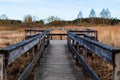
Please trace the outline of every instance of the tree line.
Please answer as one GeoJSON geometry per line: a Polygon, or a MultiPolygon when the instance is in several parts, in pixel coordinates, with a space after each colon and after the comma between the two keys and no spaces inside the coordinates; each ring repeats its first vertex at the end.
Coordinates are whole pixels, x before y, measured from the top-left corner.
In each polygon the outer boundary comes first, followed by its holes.
{"type": "Polygon", "coordinates": [[[84,18],[82,12],[83,11],[79,11],[79,12],[76,19],[71,21],[62,20],[62,19],[56,16],[50,16],[46,19],[44,19],[38,20],[40,19],[36,16],[32,16],[29,14],[24,16],[23,21],[19,20],[12,20],[8,18],[6,14],[1,14],[0,17],[0,25],[20,25],[24,27],[32,27],[30,26],[35,27],[33,26],[37,27],[52,26],[65,26],[69,25],[82,26],[97,25],[116,25],[120,23],[120,20],[116,18],[112,18],[109,9],[105,9],[103,8],[97,17],[95,10],[93,9],[92,8],[89,14],[88,18],[84,18]]]}
{"type": "MultiPolygon", "coordinates": [[[[111,14],[109,10],[110,9],[107,9],[103,8],[101,12],[100,11],[99,16],[96,16],[95,10],[93,9],[91,9],[89,16],[89,22],[92,24],[96,24],[94,23],[97,19],[97,22],[99,18],[100,21],[98,22],[101,24],[101,22],[100,22],[102,20],[102,24],[107,24],[105,23],[112,21],[111,14]]],[[[81,23],[81,21],[83,18],[83,16],[82,11],[80,11],[77,17],[78,20],[80,20],[79,23],[81,23]]],[[[113,22],[111,22],[111,23],[112,23],[113,22]]]]}

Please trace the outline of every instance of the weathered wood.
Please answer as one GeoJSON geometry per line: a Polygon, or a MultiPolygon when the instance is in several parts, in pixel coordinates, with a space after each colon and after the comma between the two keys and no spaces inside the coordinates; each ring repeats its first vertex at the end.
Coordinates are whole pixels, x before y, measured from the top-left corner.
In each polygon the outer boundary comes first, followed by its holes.
{"type": "Polygon", "coordinates": [[[120,53],[116,53],[118,54],[115,54],[115,59],[114,62],[115,60],[114,64],[115,62],[114,69],[114,80],[120,80],[120,53]]]}
{"type": "Polygon", "coordinates": [[[21,42],[14,45],[9,46],[0,50],[1,52],[5,52],[9,55],[8,58],[8,65],[15,61],[15,60],[26,52],[34,46],[40,42],[40,40],[42,40],[46,34],[46,31],[42,33],[42,34],[35,37],[31,38],[27,40],[25,40],[21,42]]]}
{"type": "Polygon", "coordinates": [[[81,57],[79,53],[77,52],[79,51],[76,51],[75,47],[71,44],[70,43],[68,44],[70,48],[71,49],[73,54],[74,54],[74,57],[75,55],[77,59],[82,63],[83,67],[87,70],[90,75],[92,79],[93,80],[100,80],[98,76],[87,63],[84,59],[85,58],[81,57]]]}
{"type": "Polygon", "coordinates": [[[41,35],[39,34],[34,34],[30,35],[26,35],[25,38],[26,39],[30,39],[28,38],[34,37],[38,35],[41,35]]]}
{"type": "Polygon", "coordinates": [[[68,30],[68,31],[73,33],[76,34],[84,34],[84,36],[85,36],[89,38],[91,37],[90,36],[94,39],[94,40],[98,40],[98,32],[96,30],[88,29],[82,29],[80,30],[68,30]],[[88,36],[87,34],[91,34],[90,35],[89,37],[88,36]]]}
{"type": "MultiPolygon", "coordinates": [[[[46,44],[45,35],[44,38],[39,42],[42,43],[40,45],[41,45],[37,52],[35,53],[35,56],[31,62],[25,69],[23,72],[20,76],[18,80],[25,80],[28,79],[28,77],[30,73],[33,70],[33,67],[36,65],[37,62],[38,62],[38,59],[40,59],[41,56],[42,56],[44,50],[45,50],[45,44],[46,44]]],[[[39,44],[38,45],[39,45],[39,44]]]]}
{"type": "MultiPolygon", "coordinates": [[[[91,76],[91,77],[93,80],[97,80],[102,79],[97,76],[97,75],[90,67],[87,63],[85,59],[86,55],[85,58],[83,53],[85,52],[83,52],[81,56],[78,52],[80,51],[73,45],[73,42],[76,42],[80,45],[78,46],[82,46],[83,50],[85,49],[84,48],[88,50],[89,50],[89,51],[94,53],[100,57],[105,61],[107,61],[107,62],[112,64],[114,67],[114,80],[119,80],[120,78],[120,74],[119,76],[120,72],[120,58],[119,60],[120,55],[119,52],[120,54],[120,49],[110,46],[103,44],[97,41],[91,39],[91,36],[85,35],[84,37],[78,36],[74,33],[76,31],[71,32],[73,31],[68,30],[67,32],[68,36],[69,37],[67,38],[72,40],[68,40],[68,47],[69,47],[71,52],[75,55],[76,55],[78,59],[82,62],[82,64],[86,69],[91,76]]],[[[103,80],[107,78],[105,77],[102,78],[103,80]]],[[[103,76],[105,75],[107,74],[103,74],[103,76]]]]}
{"type": "Polygon", "coordinates": [[[96,32],[96,30],[90,29],[80,29],[76,30],[68,30],[71,32],[96,32]]]}
{"type": "Polygon", "coordinates": [[[4,67],[5,69],[4,64],[5,66],[4,61],[4,55],[2,54],[0,54],[0,80],[4,80],[5,79],[4,75],[5,77],[4,67]]]}
{"type": "MultiPolygon", "coordinates": [[[[19,78],[19,80],[26,80],[29,75],[31,72],[33,68],[36,64],[38,60],[39,59],[41,54],[42,54],[45,49],[46,42],[47,43],[48,43],[50,39],[48,39],[49,37],[49,31],[47,30],[43,32],[39,35],[35,36],[23,41],[13,45],[11,45],[7,47],[0,50],[0,54],[5,53],[2,55],[5,55],[5,59],[4,57],[3,62],[5,62],[5,68],[12,63],[18,58],[22,55],[26,53],[31,50],[31,55],[33,58],[33,60],[28,65],[23,72],[19,78]],[[47,38],[45,37],[48,36],[47,38]]],[[[6,76],[8,75],[5,75],[5,71],[7,70],[0,68],[2,69],[0,73],[1,75],[4,71],[4,76],[2,77],[0,74],[1,78],[5,77],[6,77],[6,80],[7,78],[6,76]]],[[[1,80],[5,80],[5,78],[3,79],[1,80]]],[[[0,59],[2,59],[1,57],[0,59]]],[[[30,57],[30,54],[29,55],[30,57]]],[[[1,65],[2,67],[2,64],[1,65]]]]}
{"type": "Polygon", "coordinates": [[[44,32],[46,30],[34,29],[25,29],[25,32],[33,32],[31,31],[36,32],[44,32]]]}
{"type": "Polygon", "coordinates": [[[35,36],[39,34],[40,34],[46,30],[33,29],[25,29],[25,39],[27,39],[35,36]]]}
{"type": "MultiPolygon", "coordinates": [[[[54,33],[50,33],[51,40],[53,40],[53,36],[59,36],[61,41],[62,39],[63,41],[63,36],[67,37],[67,33],[60,33],[56,34],[54,33]]],[[[83,33],[74,33],[77,35],[82,36],[86,35],[83,33]]]]}
{"type": "Polygon", "coordinates": [[[59,36],[60,38],[60,40],[62,40],[62,36],[66,36],[67,38],[67,34],[66,33],[62,34],[64,33],[60,34],[57,34],[53,33],[55,34],[51,33],[50,36],[51,36],[51,40],[53,40],[53,36],[59,36]]]}
{"type": "Polygon", "coordinates": [[[40,47],[39,50],[34,54],[36,54],[34,58],[31,62],[25,69],[18,79],[19,80],[27,80],[28,77],[33,68],[37,62],[39,58],[39,56],[40,58],[44,50],[45,46],[45,45],[46,44],[42,45],[41,49],[40,47]]]}
{"type": "Polygon", "coordinates": [[[70,54],[67,49],[66,42],[66,40],[51,40],[51,43],[46,50],[44,54],[42,60],[41,58],[39,65],[40,63],[40,65],[36,67],[35,72],[35,76],[34,80],[83,80],[84,78],[81,68],[77,69],[79,68],[75,65],[75,62],[71,55],[70,54]]]}
{"type": "Polygon", "coordinates": [[[86,48],[95,53],[106,61],[111,62],[109,63],[113,63],[112,56],[112,54],[115,52],[113,51],[117,51],[119,50],[111,46],[106,45],[96,41],[92,40],[88,38],[84,38],[71,33],[72,32],[68,32],[68,36],[71,37],[71,38],[79,43],[79,45],[82,45],[86,48]]]}

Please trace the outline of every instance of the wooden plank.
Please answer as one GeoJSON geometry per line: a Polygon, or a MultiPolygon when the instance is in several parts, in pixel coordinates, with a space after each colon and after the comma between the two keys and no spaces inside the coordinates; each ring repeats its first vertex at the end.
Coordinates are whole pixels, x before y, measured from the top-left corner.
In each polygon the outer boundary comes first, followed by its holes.
{"type": "Polygon", "coordinates": [[[88,34],[84,34],[84,37],[94,40],[97,40],[96,36],[92,36],[88,34]]]}
{"type": "Polygon", "coordinates": [[[28,38],[34,37],[38,35],[41,35],[39,34],[34,34],[30,35],[26,35],[25,38],[26,39],[30,39],[28,38]]]}
{"type": "MultiPolygon", "coordinates": [[[[68,32],[71,32],[75,34],[81,34],[79,33],[84,34],[85,37],[87,35],[85,34],[92,34],[92,36],[93,36],[95,40],[98,40],[98,32],[96,30],[88,29],[83,29],[79,30],[68,30],[68,32]]],[[[90,36],[91,36],[91,35],[90,35],[90,36]]]]}
{"type": "Polygon", "coordinates": [[[71,32],[96,32],[96,30],[88,29],[82,29],[78,30],[68,30],[71,32]]]}
{"type": "Polygon", "coordinates": [[[39,64],[41,64],[37,66],[35,70],[35,76],[34,80],[83,80],[84,78],[82,71],[82,69],[81,68],[77,69],[79,68],[75,65],[75,61],[74,60],[67,49],[66,42],[66,40],[51,40],[51,44],[48,47],[43,55],[43,58],[41,59],[39,64]]]}
{"type": "MultiPolygon", "coordinates": [[[[62,36],[66,36],[67,38],[67,33],[60,33],[56,34],[54,33],[50,33],[51,39],[52,40],[53,40],[53,36],[59,36],[60,38],[61,41],[63,38],[62,36]]],[[[83,33],[74,33],[77,35],[82,36],[86,35],[83,33]]]]}
{"type": "Polygon", "coordinates": [[[25,29],[25,32],[44,32],[46,30],[39,30],[35,29],[37,30],[33,29],[25,29]]]}
{"type": "MultiPolygon", "coordinates": [[[[67,36],[67,33],[57,33],[59,34],[55,33],[57,34],[53,33],[50,33],[50,36],[62,36],[60,35],[65,36],[67,36]]],[[[76,33],[76,35],[84,35],[86,34],[80,33],[76,33]]]]}

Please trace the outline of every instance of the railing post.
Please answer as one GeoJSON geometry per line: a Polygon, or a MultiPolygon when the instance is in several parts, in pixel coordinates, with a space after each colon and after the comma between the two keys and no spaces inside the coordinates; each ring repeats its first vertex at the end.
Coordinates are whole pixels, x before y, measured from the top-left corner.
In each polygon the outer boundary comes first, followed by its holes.
{"type": "Polygon", "coordinates": [[[48,41],[48,46],[50,43],[50,31],[47,36],[49,37],[47,37],[48,41]]]}
{"type": "Polygon", "coordinates": [[[32,55],[34,58],[35,52],[35,48],[33,46],[32,51],[32,55]]]}
{"type": "Polygon", "coordinates": [[[120,53],[116,53],[114,56],[114,63],[113,61],[114,65],[114,80],[120,80],[120,53]]]}
{"type": "MultiPolygon", "coordinates": [[[[68,35],[67,36],[67,46],[70,42],[70,39],[68,35]]],[[[69,47],[69,46],[68,45],[68,47],[69,47]]]]}
{"type": "Polygon", "coordinates": [[[7,65],[6,62],[6,58],[4,54],[0,53],[0,80],[7,80],[6,65],[7,65]]]}
{"type": "Polygon", "coordinates": [[[60,40],[62,40],[62,35],[60,35],[60,40]]]}
{"type": "Polygon", "coordinates": [[[49,45],[50,41],[50,33],[48,32],[46,36],[47,36],[46,39],[47,47],[49,45]]]}
{"type": "Polygon", "coordinates": [[[52,38],[52,34],[51,36],[51,40],[54,40],[52,38]]]}
{"type": "Polygon", "coordinates": [[[79,43],[76,43],[77,48],[76,48],[78,52],[80,52],[79,47],[79,43]]]}

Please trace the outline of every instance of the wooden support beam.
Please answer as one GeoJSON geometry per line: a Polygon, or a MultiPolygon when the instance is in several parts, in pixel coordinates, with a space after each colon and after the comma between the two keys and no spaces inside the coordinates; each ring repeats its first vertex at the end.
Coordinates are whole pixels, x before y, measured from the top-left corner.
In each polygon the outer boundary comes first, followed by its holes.
{"type": "Polygon", "coordinates": [[[4,67],[5,69],[4,65],[5,66],[4,62],[5,58],[3,54],[0,54],[0,80],[5,80],[5,76],[4,78],[5,74],[5,70],[4,67]]]}
{"type": "Polygon", "coordinates": [[[7,75],[6,77],[7,73],[7,62],[5,53],[0,53],[0,80],[7,80],[7,75]]]}
{"type": "Polygon", "coordinates": [[[115,54],[115,57],[114,60],[115,58],[114,62],[115,60],[114,64],[115,62],[114,67],[114,80],[120,80],[120,53],[116,53],[118,54],[115,54]]]}

